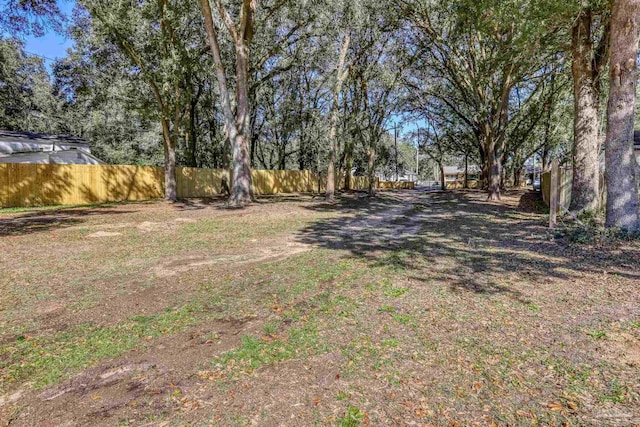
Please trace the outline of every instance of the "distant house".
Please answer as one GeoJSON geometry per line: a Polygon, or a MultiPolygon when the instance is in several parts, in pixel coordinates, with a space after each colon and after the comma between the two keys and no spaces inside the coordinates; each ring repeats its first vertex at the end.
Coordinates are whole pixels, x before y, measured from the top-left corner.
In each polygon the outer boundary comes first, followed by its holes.
{"type": "Polygon", "coordinates": [[[456,181],[460,178],[464,179],[464,169],[462,169],[457,166],[443,166],[444,178],[445,183],[456,181]]]}
{"type": "Polygon", "coordinates": [[[414,171],[405,169],[399,171],[399,175],[396,177],[395,172],[388,175],[384,172],[376,172],[375,177],[382,181],[399,181],[416,182],[418,179],[418,174],[414,171]]]}
{"type": "MultiPolygon", "coordinates": [[[[464,187],[465,171],[463,167],[455,166],[443,166],[444,178],[446,189],[452,189],[464,187]]],[[[480,171],[479,167],[475,165],[469,165],[467,173],[469,177],[467,177],[469,186],[473,188],[477,185],[478,176],[480,171]]],[[[439,173],[437,170],[437,180],[440,181],[439,173]]]]}
{"type": "Polygon", "coordinates": [[[105,164],[101,160],[92,155],[89,144],[86,140],[78,137],[0,130],[0,163],[24,163],[47,164],[79,164],[90,165],[105,164]]]}

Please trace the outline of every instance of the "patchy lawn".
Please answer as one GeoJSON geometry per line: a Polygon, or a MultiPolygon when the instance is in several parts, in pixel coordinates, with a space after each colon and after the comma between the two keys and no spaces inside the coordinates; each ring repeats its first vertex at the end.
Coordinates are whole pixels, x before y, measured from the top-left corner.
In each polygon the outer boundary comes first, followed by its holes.
{"type": "Polygon", "coordinates": [[[489,203],[481,192],[424,193],[405,191],[384,193],[372,201],[362,195],[346,195],[332,206],[306,196],[264,198],[244,210],[227,210],[219,201],[171,205],[159,202],[0,213],[0,425],[339,425],[527,426],[532,425],[626,426],[640,424],[640,243],[624,241],[613,247],[578,246],[549,232],[533,194],[513,191],[499,203],[489,203]]]}

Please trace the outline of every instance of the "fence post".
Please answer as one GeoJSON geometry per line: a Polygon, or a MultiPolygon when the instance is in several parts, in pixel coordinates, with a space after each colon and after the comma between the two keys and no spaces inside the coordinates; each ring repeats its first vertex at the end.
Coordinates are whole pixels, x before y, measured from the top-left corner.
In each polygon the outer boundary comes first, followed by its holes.
{"type": "Polygon", "coordinates": [[[558,188],[559,182],[559,163],[557,159],[553,159],[550,172],[549,206],[550,206],[549,224],[549,228],[553,229],[557,224],[557,219],[559,196],[558,188]]]}

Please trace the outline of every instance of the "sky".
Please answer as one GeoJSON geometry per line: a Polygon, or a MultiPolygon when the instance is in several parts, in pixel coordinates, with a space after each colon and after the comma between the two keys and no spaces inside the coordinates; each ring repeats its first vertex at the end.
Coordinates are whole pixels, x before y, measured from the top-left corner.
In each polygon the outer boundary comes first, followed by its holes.
{"type": "MultiPolygon", "coordinates": [[[[73,46],[73,41],[64,35],[57,34],[49,29],[43,37],[36,37],[30,36],[25,38],[25,50],[30,54],[34,54],[43,57],[49,70],[54,60],[66,56],[66,50],[73,46]]],[[[70,19],[72,10],[75,4],[75,0],[57,0],[57,3],[63,13],[70,19]]]]}

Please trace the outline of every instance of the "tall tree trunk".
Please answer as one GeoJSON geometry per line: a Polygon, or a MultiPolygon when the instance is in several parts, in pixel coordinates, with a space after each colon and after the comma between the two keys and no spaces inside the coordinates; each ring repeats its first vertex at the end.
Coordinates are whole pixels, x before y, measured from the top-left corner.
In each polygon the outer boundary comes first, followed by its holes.
{"type": "Polygon", "coordinates": [[[514,172],[513,176],[514,180],[514,187],[519,189],[522,185],[523,179],[523,172],[524,164],[519,163],[521,164],[514,164],[514,172]]]}
{"type": "Polygon", "coordinates": [[[488,175],[488,200],[500,200],[500,193],[502,173],[502,165],[500,161],[499,153],[497,153],[497,144],[495,138],[489,133],[486,137],[485,143],[487,156],[486,163],[486,167],[488,175]]]}
{"type": "Polygon", "coordinates": [[[248,87],[249,46],[253,36],[253,19],[256,5],[254,0],[243,0],[240,9],[240,22],[237,27],[232,21],[220,0],[215,0],[218,11],[234,43],[236,76],[235,114],[233,110],[224,65],[222,60],[217,31],[213,21],[209,0],[201,0],[201,5],[207,37],[208,45],[214,60],[215,73],[219,88],[220,103],[224,112],[225,126],[227,137],[231,145],[233,172],[229,203],[233,206],[242,206],[250,202],[252,198],[251,181],[251,171],[249,145],[251,137],[250,114],[250,107],[248,87]]]}
{"type": "Polygon", "coordinates": [[[375,147],[375,143],[371,140],[369,144],[368,155],[368,168],[369,190],[369,196],[371,197],[375,196],[375,158],[376,154],[375,147]]]}
{"type": "MultiPolygon", "coordinates": [[[[550,156],[551,152],[548,145],[546,143],[543,147],[541,157],[541,171],[544,172],[548,171],[550,163],[550,156]]],[[[535,153],[534,155],[534,167],[535,165],[535,153]]],[[[534,169],[534,175],[535,173],[535,167],[534,169]]]]}
{"type": "Polygon", "coordinates": [[[333,102],[331,107],[330,118],[329,143],[329,159],[327,171],[325,197],[327,201],[333,201],[335,197],[335,186],[336,182],[335,171],[337,152],[337,128],[339,104],[339,99],[343,81],[346,77],[347,73],[344,67],[350,42],[350,36],[348,28],[344,35],[340,53],[336,70],[336,79],[334,87],[333,102]]]}
{"type": "MultiPolygon", "coordinates": [[[[543,148],[543,152],[541,158],[541,164],[542,172],[546,172],[549,170],[550,164],[551,150],[546,144],[543,148]]],[[[535,171],[534,169],[534,173],[535,175],[535,171]]]]}
{"type": "Polygon", "coordinates": [[[465,153],[464,158],[464,168],[465,166],[464,175],[464,188],[467,189],[469,188],[468,181],[468,155],[469,154],[465,153]]]}
{"type": "Polygon", "coordinates": [[[352,182],[351,184],[352,177],[351,173],[352,165],[352,158],[350,153],[346,153],[345,166],[345,178],[344,189],[347,190],[351,190],[352,188],[352,182]]]}
{"type": "Polygon", "coordinates": [[[235,120],[237,124],[238,133],[232,144],[233,156],[233,172],[230,202],[233,206],[242,206],[252,201],[252,195],[251,185],[252,183],[249,146],[251,137],[250,116],[250,109],[248,91],[248,71],[249,49],[248,43],[241,37],[236,44],[236,114],[235,120]]]}
{"type": "MultiPolygon", "coordinates": [[[[278,163],[278,167],[281,171],[286,169],[286,157],[287,159],[286,150],[286,142],[283,141],[283,142],[279,144],[278,163]]],[[[282,137],[285,138],[285,136],[282,137]]]]}
{"type": "Polygon", "coordinates": [[[345,175],[344,190],[352,190],[352,178],[351,171],[353,164],[353,155],[354,141],[355,140],[351,139],[345,143],[345,160],[344,158],[345,163],[345,175]]]}
{"type": "Polygon", "coordinates": [[[257,135],[256,135],[252,133],[250,148],[250,164],[252,168],[255,168],[256,164],[256,154],[258,139],[257,135]]]}
{"type": "Polygon", "coordinates": [[[511,92],[512,84],[512,74],[515,67],[515,63],[510,63],[504,71],[502,78],[500,98],[500,102],[496,112],[497,120],[497,124],[495,119],[488,119],[484,125],[484,132],[486,151],[487,166],[489,177],[488,190],[488,200],[500,200],[500,192],[504,183],[504,168],[503,166],[504,158],[506,130],[509,118],[508,112],[509,102],[509,96],[511,92]]]}
{"type": "Polygon", "coordinates": [[[572,71],[575,109],[574,118],[573,173],[572,192],[572,198],[570,207],[572,211],[591,211],[598,209],[599,199],[599,142],[598,138],[599,118],[599,97],[596,88],[594,64],[592,59],[593,43],[591,33],[592,18],[590,10],[585,10],[577,19],[572,30],[572,71]]]}
{"type": "Polygon", "coordinates": [[[216,137],[218,130],[218,126],[215,117],[215,113],[207,117],[208,132],[209,138],[209,143],[213,148],[213,167],[217,168],[221,167],[222,163],[221,154],[221,149],[220,144],[216,137]]]}
{"type": "Polygon", "coordinates": [[[606,178],[607,185],[606,220],[606,227],[616,227],[630,231],[640,230],[639,214],[638,173],[634,152],[634,126],[636,83],[638,78],[636,61],[640,39],[640,0],[615,0],[612,9],[610,51],[611,55],[610,76],[610,95],[608,107],[608,125],[605,146],[606,178]]]}
{"type": "MultiPolygon", "coordinates": [[[[330,114],[329,146],[329,157],[326,180],[326,188],[325,197],[327,201],[333,201],[335,197],[335,168],[337,152],[336,130],[337,116],[338,112],[337,108],[332,107],[330,114]]],[[[334,106],[337,104],[336,98],[339,96],[334,93],[334,106]]]]}
{"type": "MultiPolygon", "coordinates": [[[[549,163],[549,159],[551,150],[551,129],[552,121],[553,99],[552,95],[545,104],[544,108],[546,113],[545,121],[544,136],[544,141],[542,149],[541,160],[541,165],[542,171],[546,171],[549,163]]],[[[552,92],[555,85],[555,73],[551,77],[551,83],[552,92]]],[[[535,151],[533,154],[534,162],[534,167],[535,165],[535,151]]],[[[535,167],[534,168],[534,176],[535,174],[535,167]]]]}
{"type": "Polygon", "coordinates": [[[446,190],[446,185],[444,169],[443,164],[440,160],[438,163],[439,172],[440,174],[440,178],[441,190],[444,191],[446,190]]]}
{"type": "Polygon", "coordinates": [[[186,135],[188,164],[192,167],[197,167],[197,137],[196,114],[196,110],[197,106],[193,102],[188,105],[189,111],[188,110],[189,118],[189,124],[187,132],[184,134],[186,135]]]}
{"type": "Polygon", "coordinates": [[[303,105],[301,100],[300,109],[298,119],[300,122],[299,153],[298,154],[299,167],[300,171],[305,169],[306,161],[305,156],[307,152],[308,147],[306,146],[305,131],[305,123],[303,111],[303,105]]]}
{"type": "Polygon", "coordinates": [[[176,169],[176,164],[175,145],[171,135],[169,123],[166,118],[162,117],[161,120],[163,135],[165,162],[165,199],[173,202],[177,201],[176,169]]]}
{"type": "Polygon", "coordinates": [[[248,136],[245,134],[237,134],[233,140],[232,145],[232,159],[233,171],[230,200],[230,204],[234,206],[242,206],[250,202],[252,197],[251,188],[251,174],[248,136]]]}
{"type": "Polygon", "coordinates": [[[480,186],[482,190],[488,189],[488,180],[489,170],[487,156],[486,157],[484,142],[481,142],[479,151],[480,157],[481,168],[480,173],[480,186]]]}

